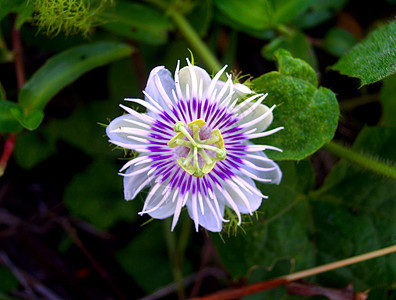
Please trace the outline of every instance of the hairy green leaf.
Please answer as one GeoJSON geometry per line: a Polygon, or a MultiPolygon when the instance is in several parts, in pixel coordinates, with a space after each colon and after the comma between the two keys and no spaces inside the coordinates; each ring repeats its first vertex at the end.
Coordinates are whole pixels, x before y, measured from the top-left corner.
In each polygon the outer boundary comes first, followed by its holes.
{"type": "Polygon", "coordinates": [[[338,71],[342,74],[361,79],[361,86],[366,85],[380,80],[396,72],[396,20],[375,30],[363,41],[354,47],[334,65],[331,68],[338,71]]]}
{"type": "Polygon", "coordinates": [[[117,2],[114,13],[107,15],[106,22],[102,27],[111,33],[143,42],[153,45],[157,45],[165,43],[168,38],[168,32],[173,28],[172,23],[166,16],[166,15],[155,10],[143,4],[131,2],[117,2]]]}
{"type": "Polygon", "coordinates": [[[26,82],[21,91],[19,97],[19,102],[21,110],[12,110],[13,114],[23,126],[32,131],[39,126],[42,120],[43,115],[42,111],[50,99],[63,88],[85,73],[96,67],[101,66],[118,59],[128,56],[133,49],[129,46],[121,43],[111,42],[97,42],[69,49],[51,58],[26,82]]]}
{"type": "Polygon", "coordinates": [[[269,94],[266,100],[266,105],[271,106],[275,104],[278,106],[274,111],[274,118],[271,128],[283,126],[283,130],[260,140],[261,143],[276,146],[284,150],[282,153],[267,152],[268,156],[274,159],[293,159],[300,160],[312,154],[320,148],[323,144],[332,139],[336,129],[338,121],[339,111],[338,104],[334,93],[330,90],[322,87],[318,88],[316,86],[318,81],[314,70],[304,61],[291,57],[287,51],[281,49],[274,53],[279,63],[279,71],[265,74],[252,81],[255,91],[269,94]]]}

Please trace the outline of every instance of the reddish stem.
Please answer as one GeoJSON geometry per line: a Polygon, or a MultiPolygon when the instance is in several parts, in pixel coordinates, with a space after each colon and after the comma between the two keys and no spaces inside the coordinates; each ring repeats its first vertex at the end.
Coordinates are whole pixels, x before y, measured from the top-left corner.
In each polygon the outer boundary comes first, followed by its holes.
{"type": "Polygon", "coordinates": [[[0,176],[2,176],[3,175],[7,165],[7,163],[13,151],[15,144],[16,133],[10,133],[6,142],[5,143],[3,153],[0,159],[0,176]]]}
{"type": "MultiPolygon", "coordinates": [[[[15,28],[15,16],[12,16],[12,22],[13,24],[11,33],[12,37],[12,44],[14,56],[15,68],[18,90],[21,90],[25,82],[25,76],[24,65],[22,57],[22,46],[20,34],[20,31],[15,28]]],[[[0,177],[4,174],[7,164],[13,152],[15,144],[16,137],[16,133],[10,133],[5,143],[4,147],[3,152],[0,159],[0,177]]]]}

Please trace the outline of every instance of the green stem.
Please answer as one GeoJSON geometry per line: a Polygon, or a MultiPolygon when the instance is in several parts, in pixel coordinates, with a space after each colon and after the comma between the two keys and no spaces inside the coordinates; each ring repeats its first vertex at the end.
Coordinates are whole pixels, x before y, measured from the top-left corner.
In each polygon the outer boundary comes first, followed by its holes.
{"type": "Polygon", "coordinates": [[[172,270],[173,276],[177,286],[178,299],[184,299],[183,276],[182,270],[181,269],[180,260],[176,246],[175,234],[168,229],[171,227],[171,219],[169,218],[164,221],[164,230],[165,238],[168,250],[168,252],[171,262],[172,266],[172,270]]]}
{"type": "Polygon", "coordinates": [[[324,150],[345,159],[357,164],[369,170],[393,179],[396,179],[396,168],[387,164],[369,157],[349,148],[343,146],[334,142],[330,142],[323,146],[324,150]]]}
{"type": "Polygon", "coordinates": [[[172,9],[167,12],[180,31],[181,33],[194,50],[201,58],[209,68],[216,72],[221,69],[221,65],[217,59],[208,47],[202,40],[194,29],[185,18],[184,16],[175,9],[172,9]]]}

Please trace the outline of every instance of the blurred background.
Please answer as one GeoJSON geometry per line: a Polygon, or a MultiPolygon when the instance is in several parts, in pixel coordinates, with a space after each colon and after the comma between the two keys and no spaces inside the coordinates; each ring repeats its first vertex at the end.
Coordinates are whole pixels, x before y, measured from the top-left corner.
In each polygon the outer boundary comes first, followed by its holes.
{"type": "MultiPolygon", "coordinates": [[[[352,0],[271,1],[181,0],[115,1],[63,0],[0,0],[0,89],[3,102],[0,114],[1,131],[0,148],[3,154],[1,164],[4,173],[0,180],[0,299],[151,299],[178,299],[202,295],[232,286],[238,286],[314,266],[332,259],[340,259],[384,246],[375,235],[376,228],[369,229],[357,221],[349,222],[348,216],[340,212],[324,217],[327,207],[320,211],[324,219],[345,217],[344,230],[366,231],[367,235],[360,237],[337,234],[337,245],[330,238],[307,250],[314,242],[316,234],[333,234],[338,225],[323,226],[309,232],[305,227],[294,233],[306,219],[286,220],[272,231],[267,221],[279,213],[264,206],[258,220],[247,220],[242,228],[225,228],[222,234],[211,234],[201,229],[197,234],[185,210],[174,233],[170,233],[170,221],[138,216],[147,192],[142,192],[134,201],[126,202],[123,198],[122,177],[116,174],[131,154],[110,146],[105,135],[105,126],[122,112],[118,105],[127,97],[141,98],[150,70],[155,66],[164,65],[173,73],[178,59],[183,66],[192,49],[196,65],[206,68],[209,74],[215,73],[183,33],[178,17],[187,22],[222,64],[227,64],[233,73],[255,77],[278,69],[272,53],[281,47],[288,50],[294,57],[304,59],[316,71],[320,85],[330,89],[336,94],[341,110],[336,139],[351,145],[363,127],[381,124],[384,117],[383,101],[395,100],[396,77],[362,87],[358,79],[341,75],[329,68],[370,32],[394,18],[396,11],[395,0],[362,1],[352,0]],[[39,121],[23,119],[25,129],[11,116],[9,110],[22,95],[21,88],[30,82],[25,92],[47,99],[42,103],[33,99],[39,121]],[[83,45],[89,45],[87,64],[76,60],[76,53],[67,51],[83,45]],[[36,76],[47,61],[56,58],[59,68],[46,69],[36,76]],[[246,248],[260,242],[264,248],[251,254],[246,248]],[[305,254],[311,258],[302,264],[294,263],[305,254]],[[269,9],[273,12],[269,21],[261,12],[269,9]],[[321,249],[334,249],[331,254],[318,255],[321,249]],[[259,235],[263,239],[252,241],[251,235],[259,235]],[[373,238],[379,243],[365,244],[373,238]]],[[[352,282],[360,293],[367,289],[374,291],[369,299],[396,299],[394,263],[383,262],[357,269],[315,278],[314,282],[330,287],[340,289],[352,282]]],[[[280,162],[287,183],[293,186],[309,177],[308,189],[320,189],[338,158],[320,150],[301,163],[280,162]]],[[[284,287],[274,291],[257,295],[255,299],[299,299],[308,295],[290,296],[284,287]]],[[[394,239],[395,227],[382,223],[382,228],[394,239]]],[[[385,182],[388,197],[396,188],[394,182],[385,182]]],[[[353,216],[359,213],[358,207],[349,207],[348,212],[353,216]]],[[[394,156],[394,142],[384,148],[394,156]]],[[[390,218],[395,217],[394,206],[387,206],[390,218]]],[[[374,175],[370,182],[376,186],[378,178],[374,175]]],[[[266,194],[278,193],[272,186],[266,194]]]]}

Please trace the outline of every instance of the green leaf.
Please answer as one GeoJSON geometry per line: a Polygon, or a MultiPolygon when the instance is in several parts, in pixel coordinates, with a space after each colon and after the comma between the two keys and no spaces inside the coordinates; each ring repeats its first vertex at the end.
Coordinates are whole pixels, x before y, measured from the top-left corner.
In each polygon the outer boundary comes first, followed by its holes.
{"type": "Polygon", "coordinates": [[[194,9],[186,16],[189,22],[199,35],[203,37],[205,36],[210,26],[212,19],[213,14],[213,10],[212,1],[210,0],[202,0],[204,1],[199,1],[194,9]]]}
{"type": "Polygon", "coordinates": [[[308,10],[293,20],[293,24],[302,29],[314,27],[320,24],[336,15],[349,0],[318,0],[313,3],[309,10],[308,10]]]}
{"type": "Polygon", "coordinates": [[[25,3],[25,0],[0,0],[0,20],[1,20],[10,13],[12,12],[16,12],[17,9],[20,5],[25,3]]]}
{"type": "MultiPolygon", "coordinates": [[[[312,192],[313,182],[313,173],[309,162],[279,162],[284,176],[279,186],[260,184],[259,189],[270,197],[261,205],[260,212],[264,212],[261,223],[257,222],[246,228],[247,234],[239,233],[238,237],[225,239],[225,244],[218,238],[214,239],[223,263],[234,278],[247,275],[252,271],[253,279],[257,281],[272,278],[303,269],[321,265],[379,249],[394,244],[396,208],[396,181],[382,177],[362,169],[351,167],[350,163],[342,160],[333,169],[320,190],[312,192]]],[[[356,291],[371,290],[370,295],[373,299],[386,299],[396,276],[396,253],[322,274],[316,277],[315,281],[323,285],[343,288],[352,282],[356,291]]],[[[364,128],[352,148],[370,155],[378,155],[391,163],[396,161],[396,154],[394,150],[396,145],[396,128],[364,128]]],[[[268,299],[284,299],[285,289],[279,289],[270,292],[268,299]]]]}
{"type": "Polygon", "coordinates": [[[13,108],[17,108],[17,104],[11,101],[5,100],[0,100],[0,132],[18,132],[22,130],[21,126],[10,111],[13,108]]]}
{"type": "Polygon", "coordinates": [[[381,105],[382,103],[383,111],[382,122],[385,126],[396,127],[396,75],[392,75],[392,76],[387,78],[383,80],[383,84],[380,95],[381,105]]]}
{"type": "Polygon", "coordinates": [[[261,52],[264,57],[269,60],[273,60],[272,59],[276,50],[282,48],[289,51],[294,57],[299,58],[309,63],[314,69],[318,69],[316,56],[311,45],[308,41],[305,34],[297,31],[296,33],[291,36],[280,36],[274,39],[264,47],[261,52]]]}
{"type": "Polygon", "coordinates": [[[359,43],[354,47],[334,65],[331,68],[338,71],[342,74],[361,79],[361,86],[366,85],[380,80],[396,72],[396,20],[387,25],[382,26],[374,31],[363,41],[359,43]]]}
{"type": "Polygon", "coordinates": [[[66,188],[64,195],[64,202],[67,208],[76,216],[88,221],[97,228],[102,229],[108,229],[115,225],[118,221],[133,221],[137,216],[137,206],[141,204],[137,199],[127,203],[123,198],[122,177],[117,174],[117,167],[106,161],[97,160],[89,166],[87,170],[75,176],[66,188]]]}
{"type": "Polygon", "coordinates": [[[260,221],[254,221],[252,225],[245,225],[246,235],[240,230],[237,236],[226,237],[223,233],[224,243],[218,235],[212,234],[223,263],[234,279],[248,275],[249,271],[259,267],[266,269],[283,259],[294,265],[296,271],[314,266],[315,257],[313,245],[310,241],[308,234],[310,227],[310,222],[306,215],[305,194],[313,187],[313,171],[309,161],[302,161],[298,163],[292,162],[281,162],[280,167],[283,173],[282,183],[278,186],[260,184],[259,188],[265,194],[269,196],[269,200],[264,200],[259,210],[260,221]]]}
{"type": "Polygon", "coordinates": [[[19,104],[18,106],[10,108],[10,110],[15,119],[25,128],[32,131],[33,130],[37,129],[38,127],[41,123],[44,117],[44,113],[40,110],[33,110],[28,113],[30,114],[25,114],[23,110],[19,104]]]}
{"type": "Polygon", "coordinates": [[[317,1],[315,0],[270,0],[274,8],[274,13],[272,19],[274,24],[282,24],[292,20],[305,11],[317,1]]]}
{"type": "Polygon", "coordinates": [[[355,45],[357,41],[353,34],[346,30],[339,28],[334,27],[329,30],[326,35],[324,39],[324,44],[323,46],[326,51],[333,55],[337,57],[341,57],[343,55],[355,45]]]}
{"type": "Polygon", "coordinates": [[[39,163],[45,160],[52,154],[56,151],[56,138],[54,134],[48,128],[48,126],[44,126],[33,132],[25,132],[19,136],[16,140],[14,152],[14,157],[16,161],[22,168],[26,169],[30,169],[34,167],[39,163]]]}
{"type": "Polygon", "coordinates": [[[271,20],[273,13],[272,4],[267,0],[257,0],[249,1],[249,5],[243,0],[213,0],[214,4],[221,12],[227,16],[232,20],[237,23],[246,27],[253,30],[261,30],[269,28],[271,25],[271,20]]]}
{"type": "Polygon", "coordinates": [[[322,87],[318,88],[316,86],[318,81],[314,70],[305,62],[299,59],[292,58],[286,50],[281,49],[274,53],[279,62],[279,72],[271,72],[263,75],[252,81],[253,87],[256,92],[269,93],[265,104],[270,107],[276,103],[277,107],[274,111],[274,118],[271,128],[283,126],[284,129],[274,134],[260,140],[260,143],[271,145],[281,148],[284,152],[265,152],[270,158],[279,160],[286,159],[291,159],[300,160],[312,154],[333,137],[337,126],[339,113],[338,103],[334,93],[330,90],[322,87]]]}
{"type": "MultiPolygon", "coordinates": [[[[379,176],[368,171],[353,167],[347,161],[341,161],[333,169],[327,178],[323,187],[312,195],[311,208],[316,233],[315,238],[319,250],[318,254],[318,265],[379,249],[395,243],[396,222],[394,222],[396,215],[396,204],[394,200],[396,196],[396,181],[379,176]]],[[[353,282],[356,290],[378,289],[372,299],[388,299],[384,290],[390,289],[396,275],[396,255],[392,254],[345,268],[322,274],[320,280],[329,284],[340,286],[353,282]]],[[[396,146],[396,128],[364,128],[359,135],[352,149],[371,155],[379,156],[391,163],[396,161],[396,154],[394,150],[396,146]]]]}
{"type": "Polygon", "coordinates": [[[97,42],[69,49],[49,59],[44,66],[39,69],[26,83],[21,90],[19,97],[20,106],[23,111],[12,110],[16,118],[20,121],[22,125],[30,130],[37,128],[40,124],[42,120],[42,111],[50,99],[63,88],[85,73],[96,67],[101,66],[118,59],[128,56],[133,49],[129,46],[121,43],[111,42],[97,42]]]}
{"type": "Polygon", "coordinates": [[[159,288],[173,282],[170,261],[164,248],[166,242],[164,236],[164,230],[169,230],[169,228],[163,229],[161,222],[152,222],[142,228],[141,232],[138,236],[134,237],[130,243],[123,249],[119,251],[116,256],[119,263],[125,270],[147,293],[153,292],[159,288]]]}
{"type": "Polygon", "coordinates": [[[165,14],[159,12],[145,5],[139,3],[125,2],[117,2],[114,14],[108,14],[106,18],[106,22],[102,27],[106,30],[120,36],[147,43],[153,45],[157,45],[165,43],[168,38],[168,33],[173,27],[172,22],[167,18],[165,14]]]}

